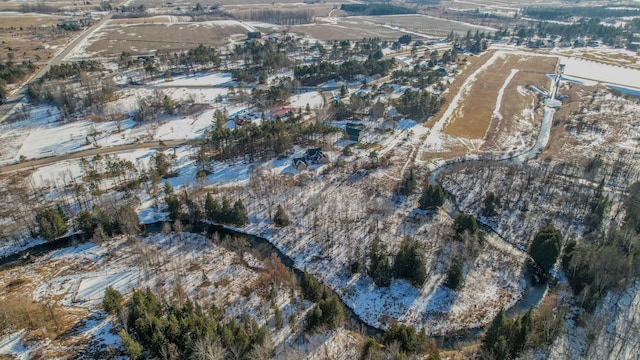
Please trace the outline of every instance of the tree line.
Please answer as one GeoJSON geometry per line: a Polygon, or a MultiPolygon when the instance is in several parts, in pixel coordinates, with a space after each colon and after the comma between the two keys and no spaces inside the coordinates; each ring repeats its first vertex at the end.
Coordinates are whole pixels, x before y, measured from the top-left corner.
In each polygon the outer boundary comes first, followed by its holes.
{"type": "Polygon", "coordinates": [[[259,11],[252,11],[250,14],[251,21],[257,21],[281,25],[297,25],[312,23],[314,12],[309,10],[291,11],[284,11],[278,10],[266,9],[259,11]]]}
{"type": "Polygon", "coordinates": [[[409,8],[402,6],[397,5],[382,3],[370,3],[366,4],[341,4],[340,9],[353,15],[364,15],[373,16],[390,15],[413,14],[418,12],[414,9],[409,8]]]}
{"type": "Polygon", "coordinates": [[[288,153],[294,144],[313,144],[322,139],[324,135],[341,132],[340,129],[319,123],[307,124],[289,120],[287,121],[263,121],[260,125],[246,124],[241,127],[231,130],[226,127],[218,128],[208,131],[201,145],[203,152],[212,156],[216,160],[226,160],[245,156],[252,160],[270,158],[288,153]]]}
{"type": "Polygon", "coordinates": [[[334,79],[338,80],[353,81],[358,76],[373,76],[378,75],[385,76],[395,66],[395,59],[377,60],[371,58],[364,61],[353,60],[349,60],[339,64],[323,61],[316,64],[299,66],[294,69],[294,77],[306,86],[315,86],[327,81],[334,79]]]}

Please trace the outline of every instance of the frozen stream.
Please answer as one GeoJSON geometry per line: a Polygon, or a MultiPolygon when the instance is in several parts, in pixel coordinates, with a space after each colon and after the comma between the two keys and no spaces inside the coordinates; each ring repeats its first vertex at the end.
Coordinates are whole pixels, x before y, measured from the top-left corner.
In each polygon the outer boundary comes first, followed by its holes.
{"type": "MultiPolygon", "coordinates": [[[[544,112],[543,116],[539,135],[535,144],[529,151],[517,157],[516,159],[521,160],[527,160],[535,158],[546,146],[549,140],[550,136],[551,124],[552,124],[554,115],[556,111],[554,107],[550,106],[545,106],[544,112]]],[[[548,99],[547,102],[551,102],[553,100],[548,99]]]]}

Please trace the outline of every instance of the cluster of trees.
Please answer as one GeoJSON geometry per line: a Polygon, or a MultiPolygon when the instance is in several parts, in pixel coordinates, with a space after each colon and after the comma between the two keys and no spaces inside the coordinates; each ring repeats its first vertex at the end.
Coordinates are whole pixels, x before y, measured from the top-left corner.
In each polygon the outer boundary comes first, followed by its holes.
{"type": "Polygon", "coordinates": [[[396,109],[401,113],[419,122],[425,121],[438,112],[445,101],[444,97],[427,91],[415,91],[411,89],[407,89],[400,98],[396,100],[395,105],[396,109]]]}
{"type": "Polygon", "coordinates": [[[531,335],[534,330],[534,320],[531,308],[522,316],[512,320],[506,319],[505,314],[502,308],[488,327],[486,331],[482,346],[483,350],[489,358],[500,359],[515,359],[524,350],[531,335]]]}
{"type": "MultiPolygon", "coordinates": [[[[421,89],[423,89],[430,85],[438,83],[443,76],[442,72],[422,66],[416,66],[409,70],[397,70],[393,72],[393,78],[398,81],[403,82],[412,81],[412,84],[421,89]]],[[[430,60],[429,67],[434,67],[437,63],[437,55],[435,60],[430,60]]]]}
{"type": "Polygon", "coordinates": [[[214,222],[232,224],[239,226],[244,226],[248,221],[247,211],[241,200],[236,200],[232,206],[227,198],[223,196],[221,203],[214,199],[211,194],[208,194],[205,201],[205,211],[204,213],[207,219],[214,222]]]}
{"type": "Polygon", "coordinates": [[[85,73],[81,73],[79,83],[71,83],[65,80],[50,80],[46,81],[42,80],[30,83],[28,88],[29,100],[31,103],[36,104],[43,102],[50,104],[58,108],[63,119],[69,118],[73,114],[79,112],[90,112],[93,114],[103,114],[102,110],[105,104],[113,98],[115,89],[115,85],[112,79],[104,79],[94,76],[90,76],[85,73]]]}
{"type": "Polygon", "coordinates": [[[25,61],[21,63],[16,63],[12,61],[7,61],[4,63],[0,63],[0,88],[5,84],[15,83],[20,80],[26,75],[33,72],[35,69],[35,65],[30,61],[25,61]]]}
{"type": "Polygon", "coordinates": [[[251,21],[257,21],[270,23],[280,25],[298,25],[312,23],[314,12],[309,10],[291,11],[286,11],[266,9],[259,11],[252,11],[250,15],[251,21]]]}
{"type": "Polygon", "coordinates": [[[199,43],[198,47],[189,50],[178,55],[178,62],[179,64],[187,66],[188,68],[192,68],[196,65],[207,67],[219,68],[221,63],[221,59],[217,51],[213,47],[205,46],[199,43]]]}
{"type": "Polygon", "coordinates": [[[493,217],[499,214],[497,211],[501,206],[501,202],[499,197],[490,191],[485,194],[482,205],[481,214],[486,217],[493,217]]]}
{"type": "Polygon", "coordinates": [[[590,235],[579,243],[574,240],[569,240],[565,246],[562,258],[562,266],[574,293],[584,308],[589,311],[593,311],[601,298],[612,288],[622,287],[640,274],[640,264],[637,260],[640,256],[640,183],[637,182],[628,187],[628,195],[623,205],[626,215],[623,224],[618,228],[611,229],[608,234],[595,241],[594,236],[590,235]]]}
{"type": "Polygon", "coordinates": [[[457,257],[452,262],[449,269],[447,274],[447,278],[444,285],[455,291],[460,289],[464,283],[463,266],[463,262],[461,258],[457,257]]]}
{"type": "Polygon", "coordinates": [[[74,224],[77,230],[83,232],[85,237],[92,237],[94,240],[99,241],[120,234],[130,235],[139,232],[139,219],[137,214],[133,205],[129,204],[124,204],[118,207],[109,209],[109,208],[94,207],[93,211],[85,210],[80,211],[74,220],[74,224]]]}
{"type": "Polygon", "coordinates": [[[414,193],[417,187],[417,179],[413,167],[409,171],[404,173],[401,183],[399,184],[397,192],[401,195],[405,195],[406,196],[410,195],[414,193]]]}
{"type": "Polygon", "coordinates": [[[476,220],[474,216],[470,214],[462,213],[455,218],[453,226],[455,233],[459,237],[463,234],[467,233],[470,235],[476,235],[478,232],[478,225],[476,220]]]}
{"type": "Polygon", "coordinates": [[[590,214],[584,220],[585,224],[590,231],[594,231],[599,229],[601,225],[604,218],[606,212],[611,202],[607,195],[604,192],[604,186],[605,184],[603,179],[595,190],[594,194],[589,205],[590,210],[590,214]]]}
{"type": "Polygon", "coordinates": [[[36,3],[21,4],[18,11],[25,13],[34,13],[51,14],[56,13],[60,11],[59,9],[53,6],[48,5],[43,2],[34,2],[36,3]]]}
{"type": "Polygon", "coordinates": [[[344,62],[338,65],[330,62],[323,61],[315,64],[296,67],[294,70],[294,77],[301,82],[302,85],[309,86],[315,86],[332,79],[338,80],[353,81],[356,77],[361,76],[387,75],[390,70],[394,67],[395,59],[379,60],[371,58],[364,61],[350,60],[344,62]]]}
{"type": "MultiPolygon", "coordinates": [[[[144,291],[136,290],[124,307],[127,311],[121,311],[123,328],[119,333],[122,340],[125,354],[132,360],[147,358],[198,359],[223,358],[246,359],[268,358],[274,356],[267,326],[259,326],[255,319],[246,315],[242,316],[240,322],[233,320],[223,323],[221,319],[222,311],[214,305],[209,309],[205,309],[188,299],[181,303],[158,298],[148,288],[144,291]]],[[[117,301],[122,298],[112,289],[108,289],[104,301],[112,311],[117,311],[120,306],[117,301]]]]}
{"type": "Polygon", "coordinates": [[[417,240],[408,238],[404,240],[399,250],[393,257],[393,266],[389,259],[390,254],[385,244],[380,239],[376,237],[372,243],[368,254],[369,260],[367,271],[377,286],[384,287],[390,286],[392,277],[407,279],[414,287],[421,287],[427,279],[427,272],[424,251],[417,240]]]}
{"type": "Polygon", "coordinates": [[[68,62],[57,65],[52,65],[49,70],[43,77],[48,80],[53,79],[64,79],[74,77],[78,77],[83,72],[96,72],[105,70],[100,62],[96,60],[83,60],[75,62],[68,62]]]}
{"type": "Polygon", "coordinates": [[[477,29],[475,33],[472,37],[471,30],[468,30],[466,35],[464,38],[460,38],[457,46],[470,52],[476,54],[486,50],[488,46],[487,34],[484,32],[479,32],[477,29]]]}
{"type": "Polygon", "coordinates": [[[559,230],[552,226],[548,226],[541,229],[537,232],[532,242],[529,252],[534,261],[545,271],[549,271],[555,263],[559,255],[562,248],[562,236],[559,230]]]}
{"type": "Polygon", "coordinates": [[[329,295],[325,292],[322,299],[308,312],[305,318],[306,326],[306,330],[313,331],[319,328],[326,329],[333,329],[340,326],[344,323],[344,313],[341,302],[336,295],[329,295]]]}
{"type": "Polygon", "coordinates": [[[304,298],[317,304],[308,312],[305,319],[307,330],[312,331],[319,328],[332,329],[341,326],[344,321],[344,311],[340,302],[336,295],[331,295],[323,285],[322,285],[310,274],[305,270],[300,279],[300,286],[304,298]]]}
{"type": "Polygon", "coordinates": [[[289,225],[290,224],[290,220],[287,214],[281,204],[279,204],[274,215],[273,220],[276,226],[280,227],[284,227],[289,225]]]}
{"type": "Polygon", "coordinates": [[[137,97],[137,108],[134,112],[133,119],[139,122],[142,122],[156,120],[164,114],[169,115],[173,115],[183,113],[184,111],[189,109],[189,104],[188,100],[184,102],[177,102],[160,90],[155,90],[154,93],[144,97],[137,97]]]}
{"type": "Polygon", "coordinates": [[[422,210],[430,210],[443,205],[445,200],[444,192],[441,186],[437,184],[435,185],[428,184],[423,188],[421,198],[420,196],[418,207],[422,210]]]}
{"type": "Polygon", "coordinates": [[[66,218],[64,213],[60,207],[55,207],[42,210],[36,213],[35,218],[37,224],[39,228],[39,235],[48,240],[52,240],[65,234],[68,229],[66,222],[66,218]]]}
{"type": "Polygon", "coordinates": [[[280,85],[271,86],[267,89],[263,89],[255,88],[252,89],[252,98],[257,104],[259,108],[263,109],[270,108],[275,105],[284,103],[289,101],[290,94],[290,90],[286,88],[284,84],[278,84],[280,85]]]}
{"type": "Polygon", "coordinates": [[[385,111],[386,105],[379,101],[373,104],[372,103],[372,98],[371,94],[365,93],[352,93],[349,99],[349,103],[347,104],[341,100],[337,99],[332,102],[332,109],[334,117],[339,120],[349,119],[353,117],[359,117],[368,115],[374,118],[378,118],[383,116],[385,111]]]}
{"type": "MultiPolygon", "coordinates": [[[[160,184],[161,179],[175,176],[174,164],[176,159],[175,154],[167,154],[163,152],[159,152],[151,157],[148,170],[144,168],[141,163],[134,163],[129,160],[107,155],[105,156],[97,155],[90,159],[80,158],[80,167],[83,173],[82,178],[87,182],[86,186],[81,184],[75,195],[81,208],[88,208],[89,200],[85,193],[87,189],[91,195],[97,196],[103,193],[101,181],[104,179],[116,179],[116,190],[127,192],[138,188],[149,179],[154,187],[160,184]]],[[[96,134],[88,134],[87,141],[96,136],[96,134]]]]}
{"type": "Polygon", "coordinates": [[[375,16],[388,15],[411,14],[415,14],[417,10],[401,6],[385,3],[367,3],[365,4],[342,4],[340,9],[351,14],[356,15],[362,15],[375,16]]]}
{"type": "Polygon", "coordinates": [[[318,141],[322,141],[326,135],[342,131],[337,128],[317,123],[309,124],[303,124],[296,121],[288,120],[286,121],[263,121],[260,125],[246,124],[241,127],[231,130],[225,127],[213,129],[208,132],[202,143],[202,150],[207,154],[212,154],[216,160],[226,160],[246,156],[251,161],[279,156],[288,153],[294,144],[305,145],[313,145],[318,141]]]}
{"type": "Polygon", "coordinates": [[[382,347],[375,339],[367,338],[362,347],[360,359],[366,360],[399,359],[403,359],[412,358],[417,355],[428,354],[426,357],[420,357],[429,360],[440,360],[439,352],[433,340],[427,337],[423,329],[418,333],[414,327],[408,325],[400,324],[393,322],[382,337],[382,342],[385,346],[386,354],[382,347]]]}
{"type": "Polygon", "coordinates": [[[231,60],[242,60],[244,63],[243,68],[247,69],[250,73],[254,75],[254,79],[258,79],[267,75],[278,71],[278,70],[289,66],[293,62],[288,57],[285,51],[281,51],[287,46],[282,42],[272,43],[274,42],[259,42],[249,42],[243,45],[236,44],[231,55],[231,60]]]}
{"type": "Polygon", "coordinates": [[[600,39],[606,45],[614,46],[625,45],[633,35],[622,28],[611,26],[601,25],[601,19],[593,18],[580,20],[579,22],[567,25],[548,22],[539,22],[536,29],[537,35],[543,37],[550,35],[559,35],[564,40],[570,40],[578,38],[588,37],[594,39],[600,39]]]}
{"type": "MultiPolygon", "coordinates": [[[[141,181],[146,180],[140,173],[136,165],[128,159],[121,159],[115,156],[104,156],[96,155],[90,161],[84,158],[80,159],[80,167],[83,172],[83,180],[87,182],[87,185],[91,191],[97,194],[101,192],[100,185],[100,180],[108,178],[116,178],[119,189],[127,191],[135,189],[140,187],[141,181]]],[[[94,138],[94,143],[96,134],[87,135],[87,141],[91,141],[90,138],[94,138]]]]}

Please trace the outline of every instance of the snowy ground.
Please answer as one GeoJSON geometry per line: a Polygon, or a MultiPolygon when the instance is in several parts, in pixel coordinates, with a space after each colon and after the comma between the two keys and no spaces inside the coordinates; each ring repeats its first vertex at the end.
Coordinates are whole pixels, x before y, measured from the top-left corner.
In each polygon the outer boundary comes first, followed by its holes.
{"type": "MultiPolygon", "coordinates": [[[[451,256],[451,218],[444,212],[426,213],[415,210],[419,193],[406,198],[394,196],[394,189],[405,172],[423,152],[438,152],[445,146],[465,140],[445,136],[442,131],[464,95],[465,90],[488,65],[502,58],[497,51],[477,72],[468,75],[462,87],[441,118],[429,129],[404,118],[393,131],[382,131],[369,122],[363,145],[353,147],[353,155],[341,157],[341,147],[327,146],[326,152],[336,164],[314,166],[308,171],[298,172],[292,168],[288,159],[250,164],[239,162],[213,164],[214,172],[199,184],[230,198],[243,200],[249,211],[250,225],[241,230],[263,236],[292,258],[299,269],[306,268],[337,291],[348,305],[368,323],[384,328],[395,319],[422,327],[430,334],[440,334],[485,324],[503,307],[510,307],[520,298],[524,285],[521,271],[524,258],[521,253],[498,239],[486,243],[478,255],[465,264],[466,285],[456,293],[443,286],[451,256]],[[394,280],[389,288],[377,288],[366,274],[350,274],[347,268],[358,252],[362,258],[375,235],[380,237],[394,251],[406,236],[415,237],[426,251],[429,277],[423,288],[415,288],[403,280],[394,280]],[[280,229],[273,227],[272,214],[278,204],[283,204],[293,222],[291,226],[280,229]],[[373,147],[389,164],[372,166],[369,157],[373,147]],[[337,165],[338,157],[347,165],[337,165]]],[[[89,313],[97,308],[101,293],[108,284],[126,292],[134,286],[149,285],[165,292],[181,277],[195,296],[204,270],[209,278],[231,280],[231,287],[219,290],[232,303],[229,312],[239,313],[256,304],[254,300],[237,298],[238,286],[256,276],[249,268],[234,263],[234,255],[213,246],[205,246],[203,238],[193,237],[191,247],[181,247],[171,242],[176,235],[146,238],[131,246],[124,246],[123,240],[101,245],[86,244],[79,248],[56,252],[34,263],[47,269],[39,279],[34,268],[25,266],[24,272],[13,271],[0,279],[6,281],[31,274],[35,277],[28,287],[36,299],[58,297],[64,306],[79,307],[89,313]],[[195,274],[182,272],[191,265],[198,269],[195,274]],[[149,269],[165,269],[160,275],[149,269]],[[222,259],[214,264],[212,258],[222,259]]],[[[211,123],[213,111],[226,108],[230,116],[247,109],[227,100],[225,86],[231,78],[225,72],[161,80],[144,89],[125,89],[118,92],[119,100],[111,105],[127,113],[136,108],[137,96],[152,96],[157,89],[176,100],[192,97],[208,107],[196,115],[167,117],[141,124],[133,121],[92,123],[83,119],[62,124],[54,110],[42,107],[32,109],[29,120],[0,125],[0,137],[3,147],[0,164],[15,162],[22,156],[33,158],[64,154],[98,146],[105,147],[148,139],[188,139],[200,136],[211,123]],[[87,143],[89,133],[99,133],[92,139],[87,143]]],[[[573,185],[581,188],[579,194],[587,194],[592,184],[577,185],[565,176],[553,186],[543,186],[550,177],[545,171],[504,170],[485,167],[480,170],[469,166],[468,173],[460,172],[445,179],[444,186],[455,195],[461,210],[478,214],[480,200],[486,190],[508,188],[509,199],[499,220],[483,219],[497,230],[508,243],[524,249],[536,228],[558,216],[584,217],[584,208],[570,209],[559,196],[573,185]],[[496,181],[510,177],[517,179],[504,184],[496,181]],[[539,201],[548,199],[548,207],[537,206],[539,201]],[[531,186],[528,179],[535,179],[537,186],[531,186]]],[[[78,160],[36,169],[30,179],[37,186],[50,188],[49,198],[54,197],[65,172],[78,181],[80,177],[78,160]]],[[[193,185],[196,171],[191,147],[176,149],[178,176],[167,181],[176,189],[193,185]]],[[[138,209],[142,221],[149,224],[167,216],[150,195],[144,194],[138,209]]],[[[298,108],[322,106],[322,96],[313,91],[291,97],[291,105],[298,108]]],[[[613,111],[621,106],[624,114],[635,114],[637,105],[603,95],[605,101],[597,111],[613,111]]],[[[601,133],[570,127],[568,132],[585,144],[607,144],[601,133]]],[[[144,166],[155,150],[150,149],[119,154],[144,166]]],[[[0,343],[8,349],[22,349],[16,340],[24,335],[12,334],[0,343]]],[[[638,148],[637,136],[617,143],[632,153],[638,148]]],[[[105,333],[102,321],[86,322],[94,333],[105,333]]],[[[493,115],[498,119],[505,104],[497,98],[493,115]]],[[[573,223],[563,223],[563,229],[582,234],[573,223]]],[[[426,179],[426,170],[418,165],[415,170],[426,179]]],[[[570,76],[575,76],[571,65],[566,68],[570,76]]],[[[608,126],[603,122],[591,127],[608,126]]],[[[539,160],[530,163],[542,166],[539,160]]],[[[593,107],[587,115],[597,112],[593,107]]]]}
{"type": "Polygon", "coordinates": [[[551,345],[550,358],[574,358],[578,357],[586,359],[628,359],[637,358],[640,345],[640,301],[640,282],[631,283],[622,293],[609,292],[591,318],[584,324],[577,323],[571,319],[566,322],[562,335],[551,345]]]}
{"type": "MultiPolygon", "coordinates": [[[[166,95],[178,102],[191,101],[197,104],[203,104],[203,110],[192,115],[162,116],[158,119],[145,122],[134,121],[131,117],[118,121],[94,121],[83,118],[62,122],[58,111],[53,107],[24,105],[22,112],[26,114],[26,120],[0,124],[0,146],[4,149],[0,154],[0,166],[18,162],[21,158],[32,159],[62,155],[98,147],[106,148],[114,146],[157,140],[175,140],[192,139],[202,136],[207,128],[213,124],[213,115],[216,110],[226,111],[230,117],[243,111],[256,110],[249,107],[236,104],[227,99],[227,85],[235,85],[229,73],[212,73],[176,77],[172,81],[160,80],[153,82],[144,88],[124,89],[116,93],[117,100],[107,105],[107,112],[126,115],[131,115],[138,110],[140,98],[158,98],[158,90],[162,96],[166,95]]],[[[313,110],[321,108],[325,103],[317,90],[293,95],[290,100],[290,106],[304,111],[307,105],[313,110]]]]}
{"type": "MultiPolygon", "coordinates": [[[[79,351],[86,354],[99,349],[107,352],[109,347],[118,348],[120,343],[112,322],[100,308],[105,289],[110,286],[126,294],[135,288],[149,288],[160,296],[175,297],[176,289],[181,288],[186,296],[207,308],[213,302],[218,306],[225,309],[227,318],[234,318],[242,314],[256,316],[259,322],[272,324],[273,311],[256,291],[268,291],[253,286],[260,278],[264,263],[248,253],[241,256],[209,241],[200,235],[171,233],[154,235],[147,238],[115,238],[101,244],[86,243],[81,245],[52,252],[25,266],[3,271],[0,283],[2,288],[17,280],[24,280],[22,285],[14,286],[0,295],[0,302],[9,296],[20,296],[44,303],[54,301],[58,309],[71,319],[65,332],[76,335],[40,340],[32,336],[33,330],[21,330],[16,332],[0,334],[0,354],[12,354],[26,360],[33,354],[53,354],[63,349],[67,355],[79,351]]],[[[318,347],[327,347],[337,353],[353,347],[354,342],[359,344],[360,338],[341,329],[334,335],[319,337],[299,350],[315,359],[318,347]],[[342,340],[337,342],[331,341],[335,337],[342,340]]],[[[289,289],[281,289],[273,302],[282,309],[285,319],[291,313],[300,314],[297,321],[301,321],[310,303],[299,300],[296,305],[291,301],[289,289]]],[[[295,333],[287,325],[281,330],[272,329],[275,349],[281,351],[294,345],[295,333]]]]}

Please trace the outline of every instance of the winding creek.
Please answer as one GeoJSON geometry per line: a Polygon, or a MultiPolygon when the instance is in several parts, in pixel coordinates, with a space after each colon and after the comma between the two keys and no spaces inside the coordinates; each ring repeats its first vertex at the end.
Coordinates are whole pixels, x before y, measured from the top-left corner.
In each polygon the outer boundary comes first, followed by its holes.
{"type": "MultiPolygon", "coordinates": [[[[505,164],[517,164],[522,165],[524,161],[533,158],[544,149],[549,140],[551,126],[555,112],[555,107],[559,106],[557,100],[550,98],[545,103],[545,108],[538,137],[533,147],[520,153],[500,159],[485,160],[476,158],[472,159],[459,159],[442,164],[431,172],[430,179],[431,183],[438,183],[438,176],[443,172],[463,163],[491,162],[505,164]]],[[[233,237],[245,237],[252,255],[262,261],[275,254],[279,257],[283,264],[294,271],[297,277],[301,277],[302,271],[294,266],[294,261],[275,246],[267,239],[242,232],[219,225],[206,224],[208,235],[212,236],[216,233],[233,237]]],[[[0,258],[0,270],[22,266],[31,262],[36,258],[56,250],[74,246],[87,240],[77,233],[66,237],[32,247],[19,253],[0,258]]],[[[529,266],[525,266],[524,273],[527,285],[522,297],[516,304],[507,311],[508,317],[515,317],[526,311],[532,306],[536,306],[543,298],[547,289],[547,282],[537,283],[532,280],[532,271],[529,266]]],[[[355,311],[343,302],[347,320],[346,325],[349,329],[375,337],[379,337],[383,331],[364,322],[355,311]]],[[[476,341],[482,329],[471,329],[436,338],[440,347],[451,348],[463,342],[476,341]]],[[[515,247],[486,224],[478,222],[482,229],[487,233],[487,237],[492,245],[504,250],[512,252],[516,255],[529,257],[525,252],[515,247]]],[[[451,194],[447,194],[448,199],[444,209],[450,216],[454,217],[460,212],[451,194]]],[[[163,222],[157,222],[144,226],[146,233],[151,234],[162,232],[163,222]]],[[[556,83],[552,87],[552,95],[557,91],[556,83]]]]}

